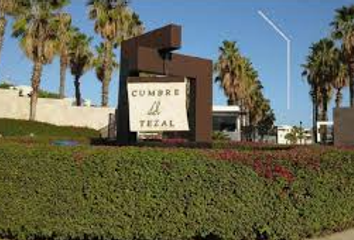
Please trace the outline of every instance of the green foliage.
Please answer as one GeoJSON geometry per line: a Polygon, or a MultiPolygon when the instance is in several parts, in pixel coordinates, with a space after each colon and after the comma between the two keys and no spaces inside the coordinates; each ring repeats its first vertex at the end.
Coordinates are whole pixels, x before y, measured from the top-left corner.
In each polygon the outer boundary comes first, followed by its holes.
{"type": "Polygon", "coordinates": [[[285,139],[291,144],[297,144],[298,140],[298,135],[295,127],[293,127],[290,132],[285,135],[285,139]]]}
{"type": "Polygon", "coordinates": [[[43,90],[39,90],[38,97],[41,98],[57,99],[59,99],[59,97],[60,99],[59,94],[43,90]]]}
{"type": "MultiPolygon", "coordinates": [[[[59,94],[40,89],[38,95],[39,93],[38,97],[41,98],[60,99],[59,98],[59,94]]],[[[9,88],[14,87],[16,86],[10,83],[4,82],[3,82],[1,83],[0,84],[0,89],[11,89],[9,88]]]]}
{"type": "Polygon", "coordinates": [[[32,134],[36,137],[52,137],[81,138],[94,138],[99,136],[98,132],[94,130],[86,128],[69,127],[65,127],[55,126],[50,124],[31,121],[18,120],[6,119],[0,119],[0,134],[5,137],[27,137],[32,134]]]}
{"type": "Polygon", "coordinates": [[[231,139],[223,132],[217,131],[216,131],[214,133],[213,131],[212,137],[213,141],[227,141],[231,139]]]}
{"type": "Polygon", "coordinates": [[[5,82],[1,82],[0,85],[0,89],[9,89],[14,86],[13,84],[5,82]]]}
{"type": "Polygon", "coordinates": [[[275,121],[275,115],[271,107],[270,102],[263,94],[263,86],[257,70],[255,68],[250,60],[242,55],[235,41],[229,41],[225,40],[219,50],[219,56],[217,61],[214,66],[214,72],[216,75],[215,82],[218,83],[223,90],[225,95],[228,99],[228,105],[239,105],[242,112],[247,112],[247,117],[249,121],[248,129],[242,132],[244,138],[250,140],[255,140],[255,137],[257,126],[261,137],[270,133],[275,121]]]}
{"type": "Polygon", "coordinates": [[[274,124],[276,120],[274,112],[270,107],[270,105],[267,105],[269,106],[265,109],[263,117],[258,123],[257,127],[259,135],[263,138],[264,136],[269,135],[276,135],[275,127],[274,124]]]}
{"type": "MultiPolygon", "coordinates": [[[[17,239],[184,239],[198,239],[213,235],[221,239],[266,239],[279,240],[283,239],[296,240],[354,225],[354,203],[352,199],[354,192],[354,153],[335,150],[326,151],[322,156],[319,170],[300,164],[279,159],[274,159],[274,163],[286,165],[294,175],[290,183],[280,178],[267,179],[261,176],[251,167],[240,162],[217,161],[210,155],[210,151],[179,149],[138,148],[134,147],[116,148],[97,148],[79,147],[73,148],[38,145],[25,146],[21,144],[5,143],[0,145],[0,237],[9,237],[17,239]]],[[[279,173],[286,174],[285,168],[277,167],[279,173]]]]}
{"type": "Polygon", "coordinates": [[[290,132],[285,135],[285,139],[291,144],[303,144],[304,141],[306,137],[306,134],[304,129],[302,126],[298,127],[298,126],[293,126],[290,132]]]}

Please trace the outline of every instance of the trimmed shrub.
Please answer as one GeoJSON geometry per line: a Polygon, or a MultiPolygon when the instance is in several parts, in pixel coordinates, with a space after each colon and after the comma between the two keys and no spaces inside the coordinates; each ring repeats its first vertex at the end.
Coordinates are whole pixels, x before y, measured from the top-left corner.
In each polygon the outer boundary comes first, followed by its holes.
{"type": "Polygon", "coordinates": [[[313,159],[320,157],[315,166],[308,164],[309,158],[302,161],[299,157],[311,153],[311,149],[299,149],[299,154],[292,159],[281,151],[278,155],[269,152],[266,158],[249,158],[242,155],[250,153],[235,151],[226,159],[221,150],[168,149],[127,147],[121,148],[90,148],[86,147],[64,148],[41,145],[34,145],[24,148],[22,144],[5,143],[0,145],[0,237],[19,239],[122,239],[126,240],[141,239],[238,239],[253,239],[296,240],[320,234],[327,231],[334,231],[353,226],[354,220],[354,152],[330,149],[319,152],[314,148],[313,159]]]}
{"type": "Polygon", "coordinates": [[[56,137],[77,138],[97,138],[100,134],[95,130],[87,128],[57,126],[45,123],[30,121],[21,120],[5,119],[0,119],[0,134],[5,137],[27,137],[32,134],[36,137],[51,137],[58,138],[56,137]]]}

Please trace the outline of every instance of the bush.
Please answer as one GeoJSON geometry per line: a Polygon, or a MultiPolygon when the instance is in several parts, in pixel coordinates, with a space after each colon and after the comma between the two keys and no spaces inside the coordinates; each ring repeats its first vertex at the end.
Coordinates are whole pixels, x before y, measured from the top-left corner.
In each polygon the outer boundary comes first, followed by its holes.
{"type": "Polygon", "coordinates": [[[214,239],[300,239],[330,231],[336,231],[354,225],[354,163],[354,152],[317,148],[303,148],[286,151],[270,152],[264,151],[242,152],[231,150],[209,150],[142,148],[131,147],[117,148],[90,148],[86,147],[64,148],[41,145],[31,145],[26,148],[21,144],[5,143],[0,145],[0,237],[12,239],[147,239],[201,239],[214,236],[214,239]]]}
{"type": "Polygon", "coordinates": [[[227,134],[223,132],[218,131],[214,131],[212,135],[213,142],[214,141],[229,141],[230,139],[228,135],[227,137],[227,134]]]}
{"type": "Polygon", "coordinates": [[[81,138],[95,138],[99,136],[99,134],[96,130],[85,128],[71,127],[67,127],[57,126],[45,123],[30,121],[21,120],[5,119],[0,119],[0,134],[5,137],[27,137],[33,134],[33,136],[38,137],[59,138],[57,137],[66,138],[74,138],[72,139],[81,138]]]}
{"type": "Polygon", "coordinates": [[[0,89],[11,89],[9,88],[14,87],[14,85],[10,83],[5,82],[1,82],[0,85],[0,89]]]}
{"type": "Polygon", "coordinates": [[[55,93],[43,90],[39,90],[38,97],[41,98],[56,99],[60,99],[60,95],[57,93],[55,93]]]}
{"type": "Polygon", "coordinates": [[[270,151],[289,150],[294,148],[294,146],[288,145],[281,145],[273,144],[258,142],[245,142],[225,141],[215,141],[213,144],[213,148],[216,149],[230,149],[242,151],[250,151],[255,150],[270,151]]]}

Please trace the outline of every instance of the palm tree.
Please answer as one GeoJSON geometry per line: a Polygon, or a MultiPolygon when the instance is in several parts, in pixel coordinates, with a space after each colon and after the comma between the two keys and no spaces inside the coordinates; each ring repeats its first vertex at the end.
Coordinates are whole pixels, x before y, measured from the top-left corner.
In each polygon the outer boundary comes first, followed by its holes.
{"type": "Polygon", "coordinates": [[[6,15],[14,16],[19,13],[20,8],[18,8],[22,5],[25,5],[25,1],[21,0],[0,0],[0,54],[3,46],[3,43],[7,21],[6,15]]]}
{"type": "Polygon", "coordinates": [[[33,74],[31,80],[32,89],[30,105],[30,120],[35,120],[36,114],[36,110],[43,66],[50,63],[53,59],[55,55],[55,47],[57,39],[57,34],[53,26],[55,15],[55,11],[66,5],[69,2],[65,0],[50,0],[46,1],[38,0],[30,0],[32,1],[27,1],[28,7],[27,11],[23,11],[17,18],[13,26],[13,36],[19,39],[21,48],[29,59],[34,63],[33,68],[33,74]]]}
{"type": "Polygon", "coordinates": [[[235,42],[231,41],[224,41],[222,46],[218,49],[220,54],[217,62],[214,67],[214,70],[217,75],[214,82],[221,84],[220,85],[224,91],[225,96],[228,98],[229,105],[235,105],[239,103],[243,96],[242,90],[244,89],[242,85],[242,78],[244,75],[244,59],[241,54],[235,42]]]}
{"type": "Polygon", "coordinates": [[[336,62],[334,66],[333,71],[335,71],[335,75],[332,84],[333,88],[336,89],[336,100],[335,98],[336,107],[339,108],[341,107],[342,97],[343,99],[342,93],[342,89],[348,85],[349,81],[349,74],[348,67],[344,62],[343,64],[342,54],[338,51],[337,55],[336,56],[336,62]]]}
{"type": "Polygon", "coordinates": [[[104,60],[102,65],[103,75],[104,77],[102,82],[104,91],[102,94],[102,107],[108,107],[108,92],[109,84],[111,80],[113,67],[112,68],[113,50],[114,48],[119,46],[123,40],[141,34],[143,30],[142,24],[137,14],[135,14],[129,9],[125,0],[89,0],[87,4],[89,8],[89,17],[91,20],[95,20],[95,32],[101,35],[104,40],[104,60]]]}
{"type": "Polygon", "coordinates": [[[319,77],[317,73],[317,68],[316,63],[314,56],[312,51],[311,53],[307,58],[307,63],[302,65],[304,69],[302,76],[306,77],[307,78],[307,82],[310,86],[310,95],[312,102],[312,107],[313,105],[312,111],[313,137],[314,143],[318,143],[317,134],[317,124],[319,117],[319,107],[321,103],[321,94],[319,90],[320,80],[319,82],[319,77]]]}
{"type": "Polygon", "coordinates": [[[320,83],[320,90],[322,98],[322,121],[328,121],[328,105],[331,99],[332,89],[332,82],[335,77],[334,67],[336,64],[336,51],[338,51],[333,41],[325,38],[320,40],[319,42],[314,45],[314,49],[317,61],[318,61],[318,71],[320,83]]]}
{"type": "Polygon", "coordinates": [[[350,106],[354,108],[354,5],[347,7],[345,6],[341,8],[336,10],[336,13],[334,21],[331,24],[333,28],[333,35],[334,39],[340,40],[342,43],[342,48],[344,52],[344,56],[345,62],[348,67],[350,82],[349,81],[350,99],[350,106]]]}
{"type": "Polygon", "coordinates": [[[71,29],[71,23],[72,19],[70,14],[66,13],[59,13],[56,18],[56,25],[58,36],[58,49],[60,57],[60,81],[59,94],[60,98],[65,98],[65,91],[66,75],[66,71],[68,67],[69,63],[68,48],[68,46],[72,32],[71,29]]]}
{"type": "MultiPolygon", "coordinates": [[[[235,42],[225,40],[219,50],[220,55],[219,55],[217,63],[214,66],[214,71],[217,75],[214,81],[219,84],[224,91],[225,96],[227,97],[228,105],[239,105],[241,110],[242,114],[245,112],[243,101],[245,95],[243,91],[245,89],[243,80],[245,75],[245,60],[241,54],[235,42]]],[[[244,115],[242,115],[241,118],[241,128],[244,128],[246,119],[244,115]]],[[[241,138],[244,139],[245,137],[244,131],[241,131],[241,138]]]]}
{"type": "MultiPolygon", "coordinates": [[[[108,98],[109,89],[107,84],[104,84],[104,56],[104,46],[105,45],[101,44],[100,45],[96,47],[96,52],[97,54],[93,62],[93,66],[94,66],[97,78],[102,84],[102,95],[101,93],[102,104],[103,106],[103,102],[108,98]]],[[[110,60],[112,63],[110,71],[112,72],[120,67],[116,59],[116,57],[114,53],[112,56],[111,54],[112,59],[110,60]]]]}
{"type": "Polygon", "coordinates": [[[92,40],[92,38],[80,32],[76,29],[71,38],[69,45],[69,52],[70,66],[71,72],[74,77],[75,94],[76,100],[76,105],[81,107],[81,95],[80,84],[81,84],[80,80],[83,75],[92,67],[92,60],[94,56],[91,49],[90,45],[92,40]]]}
{"type": "Polygon", "coordinates": [[[254,129],[258,121],[261,117],[261,112],[262,104],[266,102],[262,93],[263,86],[259,80],[259,76],[257,71],[254,68],[250,60],[245,58],[244,61],[244,73],[242,79],[243,79],[241,85],[243,98],[242,103],[243,101],[244,108],[248,110],[248,114],[249,124],[253,130],[254,129]]]}
{"type": "MultiPolygon", "coordinates": [[[[315,89],[311,90],[313,95],[319,94],[321,97],[321,121],[328,121],[328,105],[331,99],[332,91],[333,87],[332,86],[333,81],[336,77],[335,67],[338,63],[337,52],[339,51],[332,40],[326,38],[322,39],[311,46],[311,52],[307,59],[308,63],[304,65],[305,69],[304,75],[308,77],[308,82],[314,85],[315,89]]],[[[326,128],[322,135],[322,141],[326,142],[326,128]]],[[[312,99],[317,102],[317,96],[312,99]]],[[[316,134],[317,132],[317,126],[316,127],[316,134]]],[[[317,119],[315,124],[317,125],[317,119]]]]}
{"type": "Polygon", "coordinates": [[[242,113],[241,127],[248,125],[249,129],[248,134],[242,133],[243,140],[248,135],[247,139],[255,139],[257,127],[258,123],[259,123],[267,118],[271,121],[270,113],[271,109],[269,101],[264,96],[262,92],[263,87],[259,79],[258,73],[254,68],[250,60],[242,56],[239,51],[235,42],[229,41],[224,41],[222,47],[219,48],[220,55],[218,61],[214,66],[214,70],[217,75],[215,82],[219,83],[228,99],[228,105],[239,105],[242,113]],[[245,114],[247,111],[248,119],[245,114]]]}

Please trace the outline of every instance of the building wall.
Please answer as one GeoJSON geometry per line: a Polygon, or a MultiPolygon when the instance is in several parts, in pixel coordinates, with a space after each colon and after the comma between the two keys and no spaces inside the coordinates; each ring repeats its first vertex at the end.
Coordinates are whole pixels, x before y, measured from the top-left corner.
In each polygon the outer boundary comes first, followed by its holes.
{"type": "Polygon", "coordinates": [[[334,126],[334,145],[337,146],[354,146],[354,109],[352,108],[335,108],[333,112],[334,126]]]}
{"type": "MultiPolygon", "coordinates": [[[[213,131],[218,131],[222,132],[228,136],[230,140],[235,141],[241,141],[240,120],[239,115],[238,117],[238,112],[234,111],[230,111],[228,112],[219,110],[217,111],[214,106],[213,113],[213,131]]],[[[223,107],[226,108],[228,107],[223,107]]]]}
{"type": "MultiPolygon", "coordinates": [[[[61,126],[67,126],[86,127],[98,130],[107,127],[109,120],[109,115],[116,112],[114,108],[79,107],[73,106],[68,101],[56,99],[38,99],[36,120],[39,121],[61,126]]],[[[19,97],[17,91],[0,89],[0,118],[4,118],[28,120],[29,118],[29,114],[30,98],[26,97],[19,97]]]]}
{"type": "MultiPolygon", "coordinates": [[[[283,145],[290,144],[285,138],[286,135],[291,132],[291,131],[293,127],[291,126],[278,126],[277,135],[277,144],[279,144],[283,145]]],[[[298,139],[297,144],[302,145],[308,145],[312,144],[312,140],[311,129],[304,129],[305,132],[304,137],[305,135],[305,139],[299,140],[298,139]]]]}
{"type": "Polygon", "coordinates": [[[280,144],[285,145],[283,144],[288,144],[287,139],[286,141],[285,137],[288,132],[289,134],[291,130],[290,126],[289,128],[287,127],[281,127],[283,128],[278,128],[277,133],[277,143],[280,144]]]}

